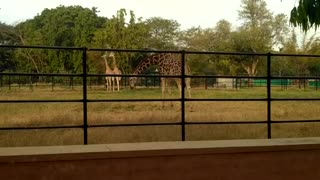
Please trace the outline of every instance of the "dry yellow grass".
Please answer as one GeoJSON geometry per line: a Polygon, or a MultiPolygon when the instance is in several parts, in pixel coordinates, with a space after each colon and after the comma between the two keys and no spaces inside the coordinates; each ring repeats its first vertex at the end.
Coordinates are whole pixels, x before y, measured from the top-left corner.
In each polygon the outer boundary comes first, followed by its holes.
{"type": "MultiPolygon", "coordinates": [[[[166,103],[164,109],[161,102],[117,102],[105,103],[88,103],[88,125],[132,123],[146,123],[181,122],[180,102],[166,103]]],[[[25,104],[20,103],[16,104],[0,104],[0,127],[79,125],[83,123],[82,103],[31,103],[25,104]]],[[[215,121],[263,121],[267,119],[267,102],[237,102],[206,102],[186,102],[186,122],[215,121]]],[[[89,128],[88,133],[89,143],[113,143],[159,141],[174,141],[181,140],[181,126],[145,126],[141,127],[119,127],[89,128]]],[[[20,130],[0,131],[0,146],[21,146],[83,144],[83,129],[51,129],[49,130],[20,130]]],[[[241,125],[186,125],[186,140],[230,139],[257,138],[267,138],[267,124],[243,124],[241,125]]],[[[320,119],[319,111],[320,102],[305,101],[281,102],[274,101],[272,105],[272,120],[287,120],[320,119]]],[[[73,90],[67,89],[59,89],[52,92],[49,88],[38,89],[34,88],[33,91],[26,89],[0,91],[0,100],[53,99],[82,99],[81,86],[73,90]]],[[[103,89],[89,89],[88,99],[126,99],[149,98],[160,98],[160,89],[139,89],[135,91],[123,90],[119,92],[107,92],[103,89]]],[[[192,92],[194,98],[266,98],[266,88],[257,89],[227,90],[206,90],[196,89],[192,92]]],[[[318,123],[298,123],[294,124],[272,124],[272,137],[292,137],[319,136],[318,123]]],[[[285,91],[273,89],[273,97],[320,97],[319,93],[313,90],[307,91],[294,89],[285,91]]],[[[178,93],[174,91],[171,97],[176,97],[178,93]]]]}

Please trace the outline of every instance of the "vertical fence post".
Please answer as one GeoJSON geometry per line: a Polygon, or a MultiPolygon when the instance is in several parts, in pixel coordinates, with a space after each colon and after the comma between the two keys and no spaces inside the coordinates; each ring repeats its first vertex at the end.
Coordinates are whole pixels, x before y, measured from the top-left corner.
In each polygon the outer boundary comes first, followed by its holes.
{"type": "Polygon", "coordinates": [[[3,76],[1,74],[0,79],[0,88],[4,87],[3,86],[3,76]]]}
{"type": "Polygon", "coordinates": [[[269,53],[271,52],[267,53],[267,123],[268,121],[267,126],[267,127],[268,135],[267,133],[268,139],[271,139],[271,108],[271,99],[272,101],[271,96],[271,53],[269,53]]]}
{"type": "Polygon", "coordinates": [[[88,125],[87,108],[87,48],[85,47],[83,47],[82,52],[82,68],[83,74],[82,72],[83,88],[83,125],[84,135],[83,133],[84,143],[85,145],[88,144],[88,125]]]}
{"type": "Polygon", "coordinates": [[[185,85],[186,87],[185,80],[185,54],[186,54],[184,50],[182,50],[181,53],[181,85],[181,133],[182,141],[185,141],[185,85]]]}
{"type": "Polygon", "coordinates": [[[70,76],[70,82],[71,90],[74,90],[74,85],[73,78],[74,77],[70,76]]]}
{"type": "Polygon", "coordinates": [[[32,79],[32,75],[30,75],[30,90],[33,91],[33,84],[32,79]]]}
{"type": "Polygon", "coordinates": [[[11,75],[9,75],[8,78],[8,87],[10,91],[11,89],[11,75]]]}
{"type": "Polygon", "coordinates": [[[51,89],[52,93],[54,90],[54,82],[55,84],[54,80],[54,76],[51,76],[51,87],[52,91],[51,89]]]}
{"type": "Polygon", "coordinates": [[[18,76],[18,82],[19,90],[21,87],[21,83],[20,85],[21,82],[20,81],[21,79],[19,74],[18,76]]]}

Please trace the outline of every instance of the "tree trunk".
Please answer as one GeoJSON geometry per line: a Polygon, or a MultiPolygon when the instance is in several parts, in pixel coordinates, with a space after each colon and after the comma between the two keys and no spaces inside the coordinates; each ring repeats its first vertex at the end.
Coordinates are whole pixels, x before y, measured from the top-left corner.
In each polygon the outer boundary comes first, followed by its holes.
{"type": "MultiPolygon", "coordinates": [[[[242,63],[241,64],[246,71],[249,76],[254,77],[256,76],[257,72],[257,66],[259,61],[258,59],[254,59],[252,63],[248,65],[246,65],[242,63]]],[[[253,80],[254,79],[250,78],[248,80],[248,87],[253,87],[253,80]]]]}

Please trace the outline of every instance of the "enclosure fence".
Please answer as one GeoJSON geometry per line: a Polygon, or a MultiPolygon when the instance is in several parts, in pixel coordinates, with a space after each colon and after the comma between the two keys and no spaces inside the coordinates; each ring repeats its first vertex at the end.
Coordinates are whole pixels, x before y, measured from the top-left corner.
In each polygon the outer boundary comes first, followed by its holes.
{"type": "Polygon", "coordinates": [[[271,104],[275,101],[320,101],[320,98],[274,98],[271,93],[272,81],[277,80],[286,80],[300,79],[298,80],[314,79],[317,83],[320,78],[313,76],[306,76],[302,77],[290,76],[283,77],[279,76],[273,76],[271,72],[271,59],[274,57],[282,57],[286,56],[299,57],[320,57],[320,55],[300,55],[296,54],[262,53],[219,52],[203,52],[180,50],[182,51],[167,51],[145,50],[113,49],[99,49],[83,47],[59,47],[37,46],[16,46],[0,45],[0,50],[25,49],[61,50],[76,51],[81,52],[82,56],[82,73],[74,74],[52,73],[26,73],[0,72],[0,77],[5,76],[19,76],[34,77],[38,76],[53,77],[80,77],[82,80],[82,99],[72,99],[68,100],[64,99],[56,100],[6,100],[0,99],[0,104],[29,103],[81,103],[83,111],[83,123],[80,125],[58,126],[12,127],[0,127],[0,130],[23,130],[46,129],[63,129],[78,128],[83,129],[83,144],[88,144],[88,129],[91,128],[107,127],[154,126],[181,126],[181,140],[186,141],[186,125],[192,125],[233,124],[267,124],[267,138],[272,138],[272,124],[277,123],[309,123],[320,122],[320,119],[308,120],[287,120],[283,121],[279,120],[276,121],[272,120],[272,111],[271,104]],[[138,77],[155,77],[159,78],[163,77],[172,78],[181,78],[182,87],[185,87],[185,78],[223,78],[246,79],[261,79],[265,80],[267,92],[266,98],[187,98],[185,94],[185,88],[181,89],[181,98],[165,99],[88,99],[88,78],[93,77],[105,77],[107,76],[138,77]],[[135,53],[139,52],[144,53],[172,53],[181,55],[182,64],[182,74],[169,76],[163,75],[140,75],[126,74],[118,75],[96,74],[91,74],[87,72],[88,60],[87,53],[90,51],[99,51],[128,52],[135,53]],[[181,118],[180,122],[168,123],[147,123],[113,124],[92,125],[88,123],[88,103],[109,102],[166,102],[164,101],[181,102],[181,118]],[[235,56],[257,56],[266,58],[267,66],[267,72],[265,76],[247,76],[217,75],[190,75],[185,73],[186,54],[198,54],[235,56]],[[252,101],[267,102],[267,116],[266,120],[260,121],[235,121],[213,122],[198,122],[186,121],[186,105],[185,107],[186,102],[200,102],[203,101],[227,101],[231,102],[240,101],[252,101]]]}

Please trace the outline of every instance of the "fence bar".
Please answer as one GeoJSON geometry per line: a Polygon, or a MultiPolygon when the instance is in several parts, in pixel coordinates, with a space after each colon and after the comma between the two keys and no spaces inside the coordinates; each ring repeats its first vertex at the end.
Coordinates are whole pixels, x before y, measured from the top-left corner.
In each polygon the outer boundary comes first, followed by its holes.
{"type": "Polygon", "coordinates": [[[268,139],[271,139],[271,122],[272,124],[271,119],[271,53],[269,53],[271,52],[267,53],[267,78],[268,76],[267,81],[267,123],[268,121],[267,126],[267,127],[268,135],[267,133],[268,139]]]}
{"type": "Polygon", "coordinates": [[[72,126],[35,126],[19,127],[20,126],[16,127],[0,127],[0,130],[41,130],[58,129],[69,129],[82,128],[82,125],[76,125],[72,126]]]}
{"type": "Polygon", "coordinates": [[[44,100],[38,99],[40,100],[0,100],[0,103],[14,104],[15,103],[66,103],[79,102],[83,102],[83,100],[81,99],[74,99],[64,100],[60,99],[54,100],[56,99],[48,100],[44,100]]]}
{"type": "Polygon", "coordinates": [[[47,76],[51,77],[49,76],[65,77],[72,77],[70,76],[77,77],[82,77],[82,74],[71,74],[55,73],[13,73],[15,72],[11,73],[0,72],[0,75],[15,76],[13,75],[29,76],[33,77],[34,76],[47,76]]]}
{"type": "Polygon", "coordinates": [[[83,48],[77,47],[68,47],[64,46],[66,47],[58,46],[38,46],[28,45],[30,46],[26,45],[0,45],[0,48],[23,48],[27,49],[25,48],[34,49],[48,49],[63,50],[80,50],[83,48]]]}
{"type": "Polygon", "coordinates": [[[82,52],[82,67],[83,71],[82,75],[83,85],[83,127],[84,132],[83,136],[84,140],[84,144],[87,145],[88,143],[88,124],[87,107],[87,101],[88,103],[87,96],[87,48],[85,47],[83,47],[82,52]]]}
{"type": "Polygon", "coordinates": [[[181,51],[181,67],[182,65],[181,74],[181,131],[182,141],[185,141],[185,109],[185,88],[186,86],[185,79],[186,81],[185,76],[185,51],[181,51]]]}
{"type": "Polygon", "coordinates": [[[113,127],[130,127],[134,126],[137,127],[154,126],[179,126],[182,124],[179,122],[175,122],[177,123],[138,123],[122,124],[103,124],[93,125],[89,125],[90,128],[113,127]]]}

